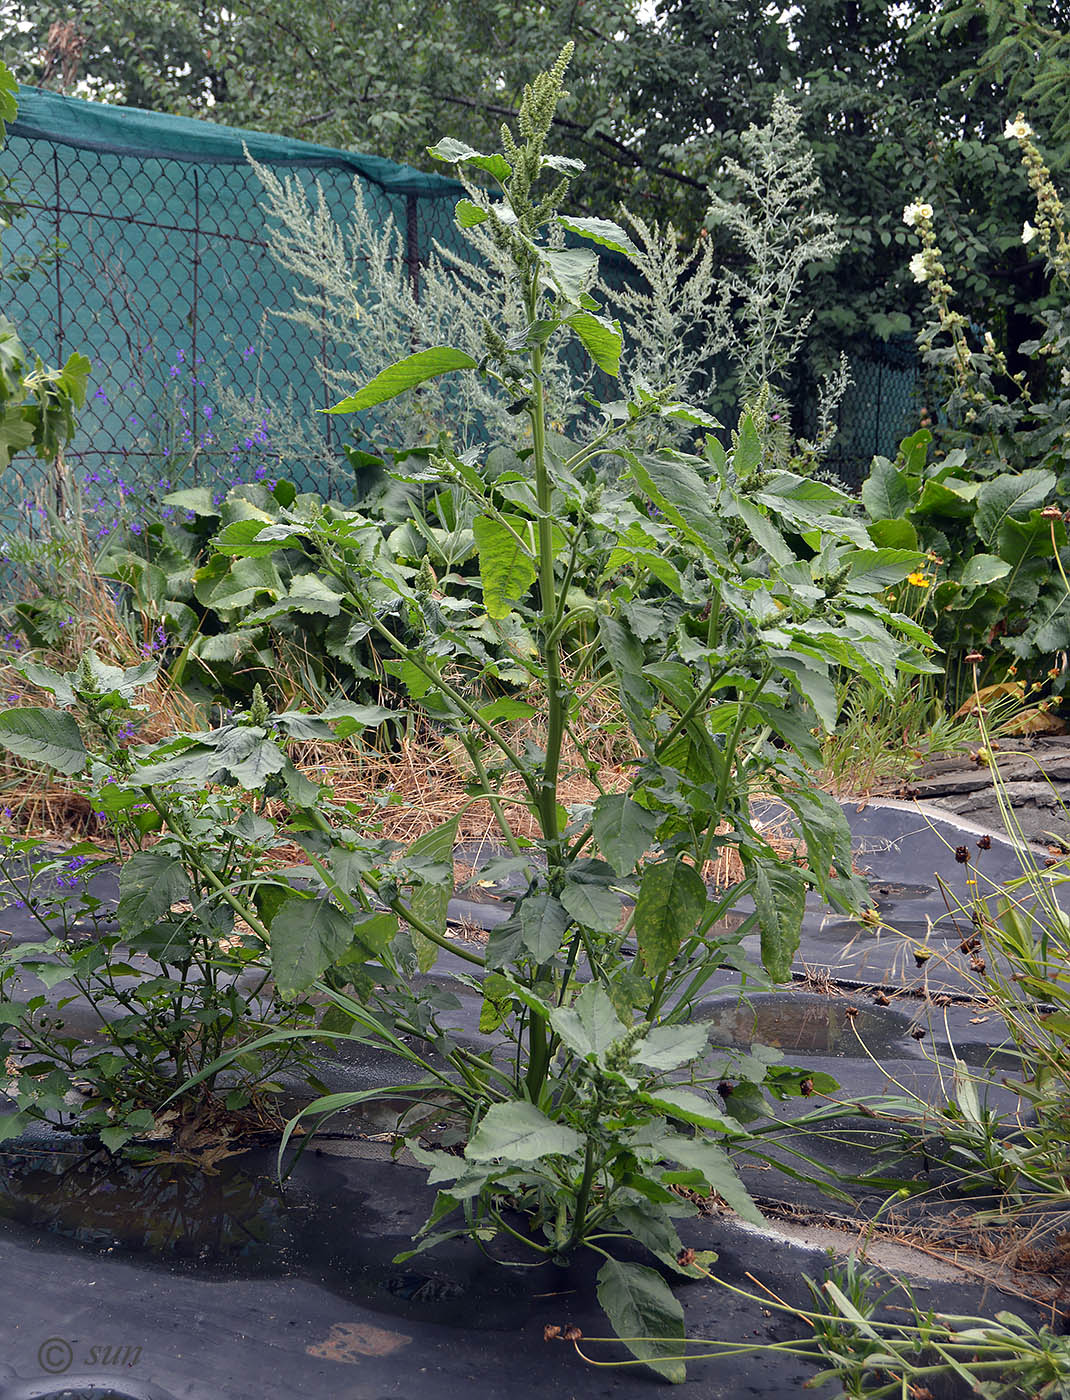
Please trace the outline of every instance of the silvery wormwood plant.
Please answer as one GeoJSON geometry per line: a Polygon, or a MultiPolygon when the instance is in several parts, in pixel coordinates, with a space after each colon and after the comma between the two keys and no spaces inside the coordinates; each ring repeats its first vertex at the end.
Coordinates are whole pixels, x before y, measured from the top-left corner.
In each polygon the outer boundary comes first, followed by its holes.
{"type": "MultiPolygon", "coordinates": [[[[365,412],[443,373],[466,371],[497,380],[525,428],[517,451],[454,451],[446,434],[409,478],[454,487],[472,501],[481,595],[450,596],[427,571],[399,568],[384,545],[382,522],[305,498],[272,516],[251,506],[215,537],[220,554],[252,560],[299,548],[314,563],[293,606],[350,618],[350,644],[371,636],[392,654],[391,671],[471,768],[471,802],[486,801],[500,832],[500,858],[482,876],[510,875],[517,888],[508,920],[490,935],[484,954],[445,936],[458,817],[399,852],[316,809],[293,834],[304,843],[325,910],[357,927],[358,952],[320,946],[303,963],[324,968],[314,985],[331,1003],[325,1030],[384,1049],[412,1070],[408,1083],[319,1098],[305,1112],[319,1118],[381,1095],[439,1119],[436,1149],[411,1143],[440,1193],[415,1249],[459,1233],[529,1252],[534,1263],[564,1263],[585,1249],[602,1255],[598,1295],[616,1331],[665,1378],[682,1380],[683,1312],[658,1270],[614,1257],[613,1240],[634,1237],[667,1269],[696,1276],[674,1221],[693,1212],[674,1187],[715,1190],[745,1215],[758,1215],[724,1148],[761,1152],[765,1101],[828,1083],[759,1054],[711,1053],[700,1001],[715,972],[739,972],[749,987],[788,978],[809,888],[846,910],[864,903],[866,889],[852,874],[848,831],[839,806],[811,783],[806,763],[819,761],[814,730],[835,723],[834,675],[844,670],[886,687],[900,670],[927,671],[925,633],[880,605],[879,594],[919,564],[916,551],[875,549],[836,488],[767,467],[755,425],[745,418],[726,452],[710,419],[665,393],[605,404],[587,441],[564,451],[548,434],[543,371],[548,343],[574,336],[602,371],[617,376],[623,336],[592,296],[599,244],[630,256],[633,244],[616,223],[561,213],[580,164],[544,150],[570,53],[525,91],[517,127],[491,156],[446,139],[431,152],[473,177],[456,210],[460,225],[490,231],[526,310],[523,329],[508,334],[487,306],[482,358],[444,346],[419,351],[391,366],[332,412],[365,412]],[[588,741],[596,725],[583,676],[613,684],[635,753],[624,787],[607,786],[588,741]],[[703,455],[632,450],[634,429],[659,416],[709,431],[703,455]],[[781,859],[750,810],[756,789],[792,813],[801,841],[797,859],[781,859]],[[488,700],[475,684],[505,650],[526,674],[528,685],[488,700]],[[727,846],[739,851],[743,880],[712,896],[703,872],[727,846]],[[563,782],[579,771],[598,794],[589,806],[562,806],[563,782]],[[464,999],[479,999],[479,1039],[451,1024],[464,999]],[[739,943],[756,928],[764,971],[748,963],[739,943]],[[753,910],[728,934],[724,913],[747,898],[753,910]],[[520,835],[517,807],[535,816],[537,840],[520,835]],[[442,952],[453,954],[436,981],[426,977],[442,952]],[[366,928],[384,931],[370,960],[366,928]],[[719,1082],[728,1111],[706,1089],[719,1082]]],[[[273,1033],[245,1048],[254,1053],[300,1031],[273,1033]]]]}

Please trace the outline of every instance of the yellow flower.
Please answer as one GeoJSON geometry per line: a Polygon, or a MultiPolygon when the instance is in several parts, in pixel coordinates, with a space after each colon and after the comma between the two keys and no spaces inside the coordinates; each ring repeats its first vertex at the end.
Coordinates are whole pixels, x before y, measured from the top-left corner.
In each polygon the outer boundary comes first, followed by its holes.
{"type": "Polygon", "coordinates": [[[919,588],[927,588],[931,586],[931,581],[925,574],[918,572],[912,572],[907,577],[907,582],[919,588]]]}

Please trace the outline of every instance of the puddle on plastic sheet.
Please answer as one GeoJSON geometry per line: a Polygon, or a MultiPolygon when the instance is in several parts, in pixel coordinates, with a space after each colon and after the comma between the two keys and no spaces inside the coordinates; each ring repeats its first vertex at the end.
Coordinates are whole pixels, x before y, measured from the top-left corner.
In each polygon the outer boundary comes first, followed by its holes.
{"type": "Polygon", "coordinates": [[[452,1326],[515,1330],[525,1325],[529,1280],[524,1270],[501,1269],[464,1241],[438,1249],[434,1261],[420,1258],[394,1265],[393,1256],[409,1247],[431,1204],[432,1194],[418,1188],[418,1175],[392,1163],[306,1152],[286,1182],[277,1181],[275,1152],[259,1150],[228,1161],[212,1176],[187,1166],[134,1167],[102,1161],[99,1157],[46,1151],[34,1153],[5,1149],[0,1155],[0,1230],[11,1236],[31,1232],[34,1248],[78,1249],[212,1278],[304,1277],[376,1311],[452,1326]]]}
{"type": "Polygon", "coordinates": [[[756,995],[747,1002],[717,1003],[703,1009],[703,1015],[709,1019],[711,1043],[743,1048],[758,1043],[793,1053],[864,1059],[867,1050],[874,1055],[891,1054],[898,1058],[918,1055],[917,1046],[909,1033],[912,1021],[901,1013],[871,1005],[860,1005],[855,1016],[846,1014],[852,1003],[840,998],[797,995],[756,995]]]}

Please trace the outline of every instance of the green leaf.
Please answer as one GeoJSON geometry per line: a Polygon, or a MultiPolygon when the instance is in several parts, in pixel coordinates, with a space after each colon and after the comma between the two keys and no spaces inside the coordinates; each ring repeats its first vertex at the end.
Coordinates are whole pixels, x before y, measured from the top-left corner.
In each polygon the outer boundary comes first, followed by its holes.
{"type": "Polygon", "coordinates": [[[654,979],[669,967],[685,937],[691,933],[706,906],[707,896],[705,885],[695,868],[678,858],[647,865],[643,873],[634,914],[634,928],[645,971],[654,979]]]}
{"type": "Polygon", "coordinates": [[[676,457],[654,456],[641,459],[633,454],[621,451],[621,455],[628,461],[634,478],[664,514],[694,543],[716,562],[723,564],[727,547],[725,531],[719,519],[707,484],[690,465],[676,457]]]}
{"type": "Polygon", "coordinates": [[[0,61],[0,144],[6,138],[6,124],[15,121],[17,114],[18,83],[11,71],[0,61]]]}
{"type": "Polygon", "coordinates": [[[878,593],[899,582],[919,567],[925,557],[916,551],[885,548],[881,549],[852,551],[844,555],[840,562],[849,566],[850,572],[846,587],[851,591],[858,593],[878,593]]]}
{"type": "Polygon", "coordinates": [[[119,1125],[111,1125],[100,1129],[99,1134],[100,1141],[107,1150],[112,1153],[118,1152],[120,1148],[134,1136],[131,1130],[125,1126],[119,1125]]]}
{"type": "Polygon", "coordinates": [[[602,1064],[608,1051],[625,1034],[627,1027],[620,1018],[608,994],[600,983],[591,983],[583,990],[570,1007],[560,1007],[551,1012],[550,1023],[567,1047],[583,1059],[602,1064]]]}
{"type": "Polygon", "coordinates": [[[979,553],[970,558],[963,569],[959,582],[966,588],[974,588],[986,586],[1006,576],[1011,570],[1011,564],[991,554],[979,553]]]}
{"type": "Polygon", "coordinates": [[[583,1143],[581,1135],[565,1124],[555,1123],[531,1103],[517,1100],[493,1105],[486,1113],[465,1149],[465,1158],[476,1162],[503,1159],[509,1162],[531,1163],[550,1155],[567,1155],[576,1151],[583,1143]]]}
{"type": "Polygon", "coordinates": [[[6,468],[14,455],[32,444],[35,438],[35,428],[21,406],[4,406],[0,415],[0,472],[6,468]]]}
{"type": "Polygon", "coordinates": [[[597,847],[621,877],[630,874],[651,845],[660,820],[657,814],[649,811],[624,794],[607,794],[599,797],[595,803],[592,820],[593,835],[597,847]]]}
{"type": "Polygon", "coordinates": [[[588,929],[598,932],[613,932],[620,922],[622,910],[621,897],[603,885],[566,881],[560,893],[560,902],[576,922],[588,929]]]}
{"type": "Polygon", "coordinates": [[[729,1156],[720,1145],[702,1136],[690,1137],[676,1134],[661,1143],[666,1154],[684,1166],[700,1171],[709,1189],[715,1192],[743,1219],[757,1225],[766,1225],[765,1220],[740,1178],[729,1156]]]}
{"type": "Polygon", "coordinates": [[[156,850],[135,852],[121,867],[119,881],[120,894],[117,911],[120,928],[127,934],[136,934],[154,926],[170,909],[173,904],[192,901],[192,892],[187,872],[178,857],[156,850]]]}
{"type": "Polygon", "coordinates": [[[522,944],[538,963],[547,962],[557,954],[569,922],[569,916],[563,906],[556,898],[544,893],[527,897],[520,905],[518,915],[522,932],[522,944]]]}
{"type": "Polygon", "coordinates": [[[340,960],[349,948],[353,934],[352,921],[325,899],[293,895],[278,909],[271,921],[270,928],[272,973],[282,997],[290,998],[305,990],[330,967],[340,960]]]}
{"type": "Polygon", "coordinates": [[[621,701],[635,734],[640,740],[650,734],[650,717],[656,697],[654,689],[642,674],[645,657],[643,646],[623,621],[617,618],[602,616],[599,620],[599,633],[603,648],[617,678],[621,701]]]}
{"type": "Polygon", "coordinates": [[[754,423],[752,415],[747,413],[740,423],[738,437],[732,455],[732,466],[739,481],[745,483],[758,469],[761,464],[761,440],[754,423]]]}
{"type": "Polygon", "coordinates": [[[875,457],[872,464],[870,475],[862,485],[861,492],[863,503],[871,520],[877,521],[898,519],[906,514],[911,504],[911,490],[904,476],[887,458],[875,457]]]}
{"type": "Polygon", "coordinates": [[[754,878],[754,898],[760,933],[762,961],[774,982],[790,981],[792,960],[798,947],[806,896],[806,883],[801,871],[794,867],[743,850],[744,867],[754,878]]]}
{"type": "Polygon", "coordinates": [[[476,516],[471,524],[476,543],[485,606],[489,616],[497,621],[507,617],[514,605],[525,597],[536,577],[533,549],[526,542],[525,537],[530,535],[531,523],[518,516],[508,517],[508,526],[501,520],[486,516],[476,516]]]}
{"type": "Polygon", "coordinates": [[[611,250],[632,258],[640,258],[640,252],[626,231],[613,221],[600,218],[578,218],[566,215],[557,215],[557,221],[565,229],[611,250]]]}
{"type": "Polygon", "coordinates": [[[658,1374],[672,1383],[682,1383],[686,1380],[685,1352],[685,1327],[682,1307],[660,1274],[647,1266],[608,1258],[600,1269],[597,1279],[597,1297],[616,1334],[636,1357],[644,1361],[658,1374]]]}
{"type": "Polygon", "coordinates": [[[61,711],[32,708],[14,708],[0,712],[0,745],[19,757],[43,764],[67,776],[81,772],[86,767],[87,755],[76,722],[70,715],[61,711]]]}
{"type": "Polygon", "coordinates": [[[314,573],[302,573],[292,580],[289,591],[274,603],[246,615],[241,620],[243,626],[252,626],[278,618],[292,612],[324,616],[332,618],[338,616],[344,597],[314,573]]]}
{"type": "Polygon", "coordinates": [[[19,673],[33,685],[52,694],[59,705],[65,708],[76,704],[76,697],[71,682],[64,676],[48,667],[31,661],[27,661],[18,666],[19,673]]]}
{"type": "Polygon", "coordinates": [[[1009,473],[998,476],[983,484],[977,494],[974,520],[978,534],[987,541],[993,541],[1006,519],[1026,516],[1031,510],[1043,506],[1056,484],[1056,476],[1051,472],[1037,467],[1020,473],[1009,473]]]}
{"type": "Polygon", "coordinates": [[[795,555],[777,528],[762,512],[759,508],[742,496],[727,490],[723,494],[723,507],[743,521],[752,538],[762,551],[778,564],[786,565],[795,561],[795,555]]]}
{"type": "Polygon", "coordinates": [[[919,543],[916,527],[908,519],[886,519],[875,521],[868,525],[867,532],[874,545],[881,548],[910,549],[917,549],[919,543]]]}
{"type": "Polygon", "coordinates": [[[436,347],[414,353],[384,370],[354,395],[321,412],[332,414],[348,413],[365,410],[387,401],[427,380],[447,372],[477,368],[478,362],[465,352],[448,347],[436,347]]]}
{"type": "Polygon", "coordinates": [[[584,311],[580,311],[567,318],[567,323],[576,334],[597,366],[610,376],[616,377],[619,373],[621,351],[623,347],[623,336],[619,322],[584,311]]]}
{"type": "Polygon", "coordinates": [[[578,304],[597,273],[598,261],[594,253],[585,249],[541,249],[539,255],[541,264],[544,270],[544,279],[568,301],[578,304]]]}
{"type": "Polygon", "coordinates": [[[466,198],[460,200],[455,207],[455,214],[458,225],[462,228],[468,228],[484,223],[489,216],[487,209],[466,198]]]}
{"type": "Polygon", "coordinates": [[[665,1025],[654,1027],[634,1048],[632,1058],[640,1064],[660,1072],[671,1070],[700,1058],[706,1051],[709,1041],[709,1028],[705,1023],[694,1022],[686,1025],[665,1025]]]}
{"type": "Polygon", "coordinates": [[[217,555],[194,574],[194,589],[197,600],[206,607],[221,611],[245,609],[254,603],[260,594],[267,593],[273,599],[278,599],[286,590],[275,564],[269,557],[240,557],[230,561],[225,555],[217,555]]]}
{"type": "Polygon", "coordinates": [[[503,156],[497,153],[485,155],[457,139],[448,137],[442,139],[434,146],[428,148],[429,154],[436,159],[455,164],[471,164],[487,171],[503,184],[513,172],[503,156]]]}
{"type": "Polygon", "coordinates": [[[663,1088],[649,1091],[637,1091],[637,1098],[667,1116],[701,1127],[734,1135],[739,1135],[740,1126],[736,1120],[721,1112],[708,1100],[688,1090],[675,1088],[663,1088]]]}
{"type": "Polygon", "coordinates": [[[211,488],[201,486],[183,489],[166,495],[162,498],[165,505],[172,505],[179,509],[199,516],[216,517],[220,516],[220,507],[215,501],[211,488]]]}

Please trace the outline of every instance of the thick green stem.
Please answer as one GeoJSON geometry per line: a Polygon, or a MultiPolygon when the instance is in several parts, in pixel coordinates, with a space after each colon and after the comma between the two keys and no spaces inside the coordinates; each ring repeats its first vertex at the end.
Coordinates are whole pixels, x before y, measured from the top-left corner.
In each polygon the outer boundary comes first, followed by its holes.
{"type": "MultiPolygon", "coordinates": [[[[555,579],[556,557],[552,515],[552,484],[546,455],[545,392],[542,376],[543,350],[538,344],[531,352],[533,386],[530,411],[538,518],[538,582],[540,613],[539,627],[547,696],[547,739],[536,804],[551,871],[563,861],[558,815],[557,794],[562,746],[568,715],[562,680],[560,643],[557,633],[558,602],[555,579]]],[[[532,282],[528,298],[528,314],[532,323],[537,317],[538,283],[532,282]]]]}

